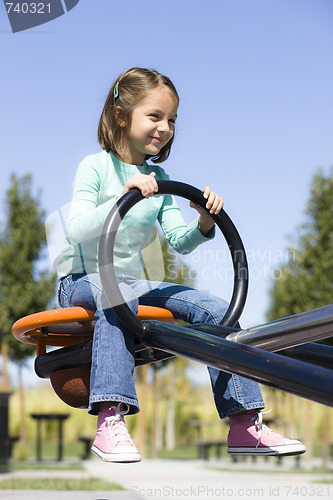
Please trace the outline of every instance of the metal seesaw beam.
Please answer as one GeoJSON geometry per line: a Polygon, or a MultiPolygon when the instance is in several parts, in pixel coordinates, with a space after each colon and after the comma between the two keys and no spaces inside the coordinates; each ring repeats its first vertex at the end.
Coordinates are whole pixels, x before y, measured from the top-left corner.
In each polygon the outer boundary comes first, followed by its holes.
{"type": "Polygon", "coordinates": [[[308,343],[302,345],[296,346],[279,351],[279,354],[297,359],[324,367],[329,369],[333,369],[333,347],[325,345],[314,343],[308,343]]]}
{"type": "Polygon", "coordinates": [[[143,323],[144,335],[144,342],[149,346],[205,364],[230,373],[246,377],[256,381],[326,405],[333,406],[333,370],[331,370],[252,347],[234,342],[203,332],[175,325],[171,325],[155,321],[147,321],[143,323]]]}
{"type": "Polygon", "coordinates": [[[234,332],[228,335],[225,339],[248,345],[268,351],[274,352],[291,347],[303,344],[312,341],[321,340],[333,336],[333,305],[329,305],[320,308],[298,314],[244,330],[234,332]]]}
{"type": "MultiPolygon", "coordinates": [[[[329,315],[328,330],[323,335],[316,332],[322,328],[317,324],[309,337],[308,318],[302,323],[301,319],[296,320],[296,333],[294,326],[284,324],[289,318],[280,320],[269,326],[270,333],[264,337],[260,334],[267,329],[267,325],[248,330],[252,343],[257,334],[259,345],[267,351],[237,342],[242,334],[246,344],[246,332],[230,333],[233,341],[222,338],[229,334],[222,328],[212,326],[211,335],[200,324],[191,329],[152,321],[148,321],[143,324],[139,322],[125,302],[118,286],[113,264],[113,249],[117,230],[123,217],[143,197],[139,191],[133,190],[123,196],[111,211],[104,224],[99,246],[99,268],[105,294],[112,308],[122,323],[148,346],[192,359],[228,372],[237,374],[324,404],[333,406],[333,371],[318,366],[282,356],[268,351],[282,349],[333,335],[332,310],[329,315]],[[287,344],[282,338],[287,330],[290,335],[287,344]]],[[[234,267],[234,290],[231,303],[221,325],[233,327],[239,317],[244,305],[247,288],[248,275],[246,258],[244,248],[237,231],[223,210],[214,220],[225,236],[231,251],[234,267]]],[[[205,210],[205,202],[199,190],[182,183],[171,183],[159,181],[159,194],[176,194],[195,202],[205,210]]],[[[320,313],[320,322],[326,324],[320,313]]]]}
{"type": "Polygon", "coordinates": [[[191,328],[236,342],[272,352],[278,351],[281,355],[286,356],[333,370],[333,347],[314,343],[308,341],[313,341],[322,340],[333,336],[333,306],[329,305],[324,307],[274,321],[269,323],[243,330],[239,328],[228,329],[222,326],[203,324],[192,325],[191,328]]]}
{"type": "Polygon", "coordinates": [[[217,336],[235,342],[248,345],[262,349],[266,351],[274,352],[301,345],[311,342],[325,339],[333,336],[333,305],[328,305],[323,307],[288,317],[280,319],[264,324],[246,329],[234,328],[228,330],[225,326],[206,324],[201,324],[191,325],[191,328],[217,336]]]}

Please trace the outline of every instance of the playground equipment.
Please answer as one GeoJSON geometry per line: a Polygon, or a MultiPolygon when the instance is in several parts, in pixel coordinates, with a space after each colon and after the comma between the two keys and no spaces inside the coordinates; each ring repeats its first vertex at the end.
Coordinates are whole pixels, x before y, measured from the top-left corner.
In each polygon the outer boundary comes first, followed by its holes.
{"type": "MultiPolygon", "coordinates": [[[[268,385],[333,407],[333,348],[312,342],[333,336],[333,306],[328,306],[244,330],[235,327],[244,307],[248,288],[248,268],[244,247],[238,232],[225,211],[221,211],[219,215],[210,215],[223,234],[229,247],[234,269],[234,289],[229,307],[220,325],[195,324],[184,327],[178,325],[170,312],[163,309],[140,306],[138,316],[134,315],[123,298],[118,286],[113,264],[113,251],[116,234],[122,219],[143,197],[138,189],[133,189],[118,200],[105,221],[99,244],[99,268],[105,294],[115,313],[124,326],[136,335],[136,366],[177,355],[185,357],[228,372],[246,377],[268,385]]],[[[19,341],[37,344],[35,371],[42,378],[50,377],[53,386],[59,397],[72,406],[87,408],[93,331],[94,311],[79,307],[37,313],[18,320],[13,326],[13,334],[19,341]],[[46,346],[61,346],[54,351],[46,352],[46,346]]],[[[205,210],[206,201],[201,191],[184,183],[160,180],[158,194],[174,194],[192,201],[205,210]]]]}

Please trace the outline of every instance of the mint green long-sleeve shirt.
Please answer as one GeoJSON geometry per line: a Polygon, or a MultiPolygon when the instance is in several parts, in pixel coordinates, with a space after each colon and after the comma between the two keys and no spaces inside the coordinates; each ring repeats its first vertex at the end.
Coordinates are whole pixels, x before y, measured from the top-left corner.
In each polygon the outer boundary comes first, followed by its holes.
{"type": "MultiPolygon", "coordinates": [[[[74,179],[65,246],[57,261],[57,272],[59,278],[75,273],[98,272],[98,244],[103,225],[107,216],[112,208],[117,197],[121,195],[126,181],[136,173],[148,174],[155,172],[157,181],[170,179],[161,167],[144,162],[143,166],[137,166],[124,163],[117,159],[111,152],[102,151],[96,154],[88,156],[80,163],[74,179]]],[[[156,221],[158,221],[168,242],[177,252],[185,254],[191,252],[200,244],[214,237],[214,227],[207,236],[203,236],[198,227],[198,217],[188,227],[182,217],[174,197],[170,195],[157,195],[136,204],[123,219],[116,237],[114,252],[115,270],[116,274],[125,274],[142,278],[144,265],[142,257],[143,249],[151,239],[156,221]]]]}

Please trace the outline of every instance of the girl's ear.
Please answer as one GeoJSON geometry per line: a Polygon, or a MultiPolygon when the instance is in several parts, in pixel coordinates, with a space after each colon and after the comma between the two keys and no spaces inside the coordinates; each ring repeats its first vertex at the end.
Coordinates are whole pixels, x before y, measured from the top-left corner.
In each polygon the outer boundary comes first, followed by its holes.
{"type": "Polygon", "coordinates": [[[116,106],[115,111],[115,119],[118,125],[123,128],[126,127],[127,123],[125,118],[124,113],[121,107],[120,106],[116,106]]]}

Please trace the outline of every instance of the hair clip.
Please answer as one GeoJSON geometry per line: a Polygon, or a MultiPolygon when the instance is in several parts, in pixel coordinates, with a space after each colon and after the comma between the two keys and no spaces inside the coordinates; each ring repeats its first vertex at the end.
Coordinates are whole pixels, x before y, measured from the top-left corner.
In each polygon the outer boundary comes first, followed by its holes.
{"type": "Polygon", "coordinates": [[[118,89],[119,83],[120,82],[117,82],[114,88],[114,93],[113,91],[114,95],[114,99],[116,99],[119,95],[118,89]]]}

